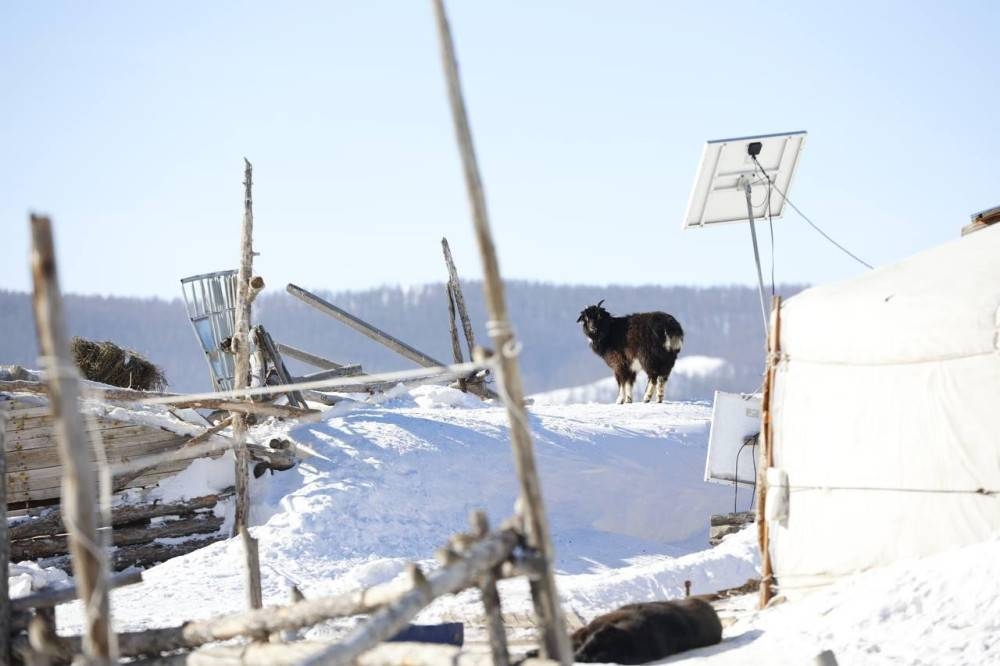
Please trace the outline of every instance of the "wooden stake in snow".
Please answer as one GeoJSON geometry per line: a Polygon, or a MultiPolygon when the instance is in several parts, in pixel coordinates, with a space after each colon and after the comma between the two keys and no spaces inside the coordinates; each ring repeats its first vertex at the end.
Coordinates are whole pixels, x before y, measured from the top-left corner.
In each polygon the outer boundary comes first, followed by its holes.
{"type": "MultiPolygon", "coordinates": [[[[251,303],[249,297],[249,281],[252,275],[252,246],[253,224],[252,195],[252,165],[245,157],[245,189],[244,212],[241,234],[241,261],[237,279],[237,297],[233,343],[235,354],[235,368],[234,389],[242,389],[247,387],[249,367],[249,330],[251,315],[251,303]]],[[[247,427],[246,414],[233,412],[233,437],[236,443],[236,462],[235,477],[236,499],[235,517],[232,535],[238,534],[241,527],[246,527],[249,502],[248,476],[249,472],[249,453],[245,444],[247,427]]]]}
{"type": "Polygon", "coordinates": [[[46,362],[51,407],[54,417],[62,475],[62,502],[64,521],[69,530],[69,541],[73,572],[79,596],[84,601],[85,617],[83,653],[91,664],[110,664],[117,659],[114,637],[112,632],[108,596],[108,568],[105,554],[99,545],[97,518],[97,478],[88,454],[88,441],[83,421],[78,410],[79,386],[67,339],[50,222],[48,218],[32,215],[31,220],[32,244],[32,269],[34,281],[34,306],[40,350],[46,362]]]}
{"type": "Polygon", "coordinates": [[[488,329],[499,358],[498,392],[504,397],[508,413],[516,468],[521,484],[520,502],[525,516],[528,544],[538,552],[545,564],[541,578],[530,583],[535,609],[542,632],[541,655],[568,664],[572,662],[572,652],[556,587],[552,561],[553,550],[524,405],[524,394],[516,356],[517,347],[508,317],[504,289],[489,224],[487,208],[459,78],[457,61],[443,0],[434,0],[434,5],[443,63],[456,135],[462,159],[475,230],[483,264],[486,299],[491,320],[488,329]]]}
{"type": "Polygon", "coordinates": [[[771,400],[778,357],[780,350],[780,310],[781,300],[780,296],[773,296],[771,318],[767,340],[767,352],[765,378],[762,400],[762,427],[763,443],[760,454],[761,462],[758,468],[757,528],[762,564],[762,572],[760,586],[760,608],[764,608],[773,595],[773,575],[769,544],[769,529],[765,517],[765,509],[767,490],[767,469],[773,465],[773,430],[771,400]]]}

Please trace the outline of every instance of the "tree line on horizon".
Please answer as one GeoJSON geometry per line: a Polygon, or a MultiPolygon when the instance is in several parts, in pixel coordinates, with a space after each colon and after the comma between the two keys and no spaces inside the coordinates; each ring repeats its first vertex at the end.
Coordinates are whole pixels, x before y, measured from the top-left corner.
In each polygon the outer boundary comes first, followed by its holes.
{"type": "MultiPolygon", "coordinates": [[[[682,357],[692,355],[717,357],[728,361],[725,374],[685,385],[685,400],[711,400],[713,390],[752,391],[760,384],[764,358],[764,334],[757,290],[746,286],[691,287],[687,286],[575,286],[515,281],[506,284],[511,321],[523,347],[519,360],[527,393],[581,385],[610,376],[610,370],[592,353],[576,319],[583,308],[604,299],[604,306],[616,315],[661,309],[674,315],[686,330],[682,357]]],[[[210,380],[206,362],[180,298],[174,299],[66,295],[66,318],[70,334],[93,340],[109,340],[140,353],[164,369],[171,391],[188,392],[210,390],[210,380]]],[[[333,292],[317,290],[318,295],[445,363],[453,360],[444,283],[408,287],[384,287],[358,291],[333,292]]],[[[281,291],[273,290],[258,295],[254,309],[255,323],[263,323],[276,340],[343,363],[360,363],[370,372],[411,368],[410,362],[281,291]]],[[[0,363],[37,367],[38,354],[30,294],[0,290],[0,363]]],[[[484,323],[487,319],[481,282],[469,281],[462,285],[478,344],[490,346],[484,323]]],[[[293,374],[316,370],[287,360],[293,374]]],[[[804,288],[793,284],[778,289],[786,297],[804,288]]]]}

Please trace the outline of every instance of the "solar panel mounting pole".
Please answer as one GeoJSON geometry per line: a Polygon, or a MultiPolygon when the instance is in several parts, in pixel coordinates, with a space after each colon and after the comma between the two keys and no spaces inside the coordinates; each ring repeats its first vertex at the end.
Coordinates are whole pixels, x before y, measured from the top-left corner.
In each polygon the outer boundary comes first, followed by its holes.
{"type": "Polygon", "coordinates": [[[756,232],[755,227],[754,215],[751,200],[751,177],[745,174],[739,177],[738,186],[742,186],[745,192],[748,216],[751,233],[754,256],[758,278],[759,294],[762,315],[766,337],[769,326],[767,311],[765,301],[764,286],[756,232]]]}

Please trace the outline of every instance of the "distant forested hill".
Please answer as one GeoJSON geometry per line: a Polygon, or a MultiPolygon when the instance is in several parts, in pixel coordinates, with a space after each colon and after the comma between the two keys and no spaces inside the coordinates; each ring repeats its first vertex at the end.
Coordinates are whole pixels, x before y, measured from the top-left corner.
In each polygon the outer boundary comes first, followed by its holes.
{"type": "MultiPolygon", "coordinates": [[[[605,306],[615,314],[658,309],[675,314],[686,330],[683,355],[704,355],[727,359],[731,371],[716,380],[719,386],[700,386],[688,399],[709,399],[714,388],[745,391],[757,388],[761,378],[764,344],[757,291],[747,287],[685,287],[567,286],[513,281],[506,285],[511,318],[519,338],[523,341],[522,372],[528,393],[581,384],[610,375],[608,369],[589,349],[576,321],[580,309],[605,298],[605,306]]],[[[180,300],[71,296],[66,297],[67,318],[71,334],[99,340],[109,339],[144,354],[165,369],[171,389],[179,391],[208,390],[209,382],[207,367],[180,300]]],[[[323,297],[442,361],[452,361],[445,290],[443,283],[405,289],[394,287],[342,293],[319,292],[323,297]]],[[[371,372],[412,367],[411,363],[277,289],[267,290],[255,302],[255,316],[277,340],[343,362],[358,362],[371,372]]],[[[0,291],[0,363],[37,367],[37,350],[29,294],[0,291]]],[[[463,284],[478,342],[488,344],[481,283],[463,284]]],[[[783,294],[792,294],[802,287],[783,287],[783,294]]],[[[290,362],[293,372],[307,369],[290,362]]]]}

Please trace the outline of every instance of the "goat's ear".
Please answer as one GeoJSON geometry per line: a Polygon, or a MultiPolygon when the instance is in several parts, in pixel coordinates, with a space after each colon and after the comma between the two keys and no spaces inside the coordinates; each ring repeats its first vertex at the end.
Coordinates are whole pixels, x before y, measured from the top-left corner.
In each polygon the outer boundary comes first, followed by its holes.
{"type": "Polygon", "coordinates": [[[601,299],[597,304],[596,308],[597,307],[600,308],[603,303],[605,299],[601,299]]]}

